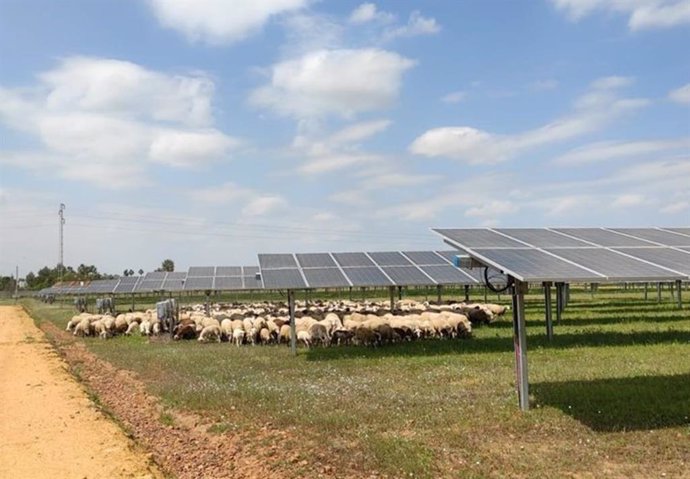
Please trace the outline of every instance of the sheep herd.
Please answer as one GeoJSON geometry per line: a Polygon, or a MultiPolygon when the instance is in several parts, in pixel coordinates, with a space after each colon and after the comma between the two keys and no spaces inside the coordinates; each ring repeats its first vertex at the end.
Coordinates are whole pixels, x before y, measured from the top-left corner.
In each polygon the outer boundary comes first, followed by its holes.
{"type": "MultiPolygon", "coordinates": [[[[507,307],[494,304],[469,303],[452,303],[439,305],[409,300],[400,300],[392,311],[385,303],[341,301],[296,303],[295,324],[298,343],[306,347],[346,345],[350,344],[372,346],[431,338],[471,338],[473,325],[486,324],[505,313],[507,307]]],[[[66,329],[76,336],[91,336],[106,339],[119,334],[130,335],[154,336],[169,332],[174,340],[196,340],[200,342],[230,342],[237,346],[250,345],[291,344],[291,331],[287,304],[275,303],[215,304],[207,309],[203,304],[180,308],[179,320],[173,326],[164,318],[159,319],[155,309],[111,315],[82,313],[75,316],[68,322],[66,329]]]]}

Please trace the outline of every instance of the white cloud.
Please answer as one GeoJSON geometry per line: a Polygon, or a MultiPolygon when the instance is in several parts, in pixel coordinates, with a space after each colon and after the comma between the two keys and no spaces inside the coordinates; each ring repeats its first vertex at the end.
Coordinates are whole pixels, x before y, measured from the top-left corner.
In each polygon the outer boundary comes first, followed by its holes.
{"type": "Polygon", "coordinates": [[[39,75],[39,82],[30,88],[0,89],[0,122],[35,138],[42,146],[35,150],[0,152],[0,163],[56,174],[66,178],[90,182],[101,187],[114,188],[132,187],[147,183],[147,167],[155,162],[175,167],[193,167],[226,158],[240,143],[214,128],[211,107],[214,88],[213,82],[203,74],[185,75],[169,75],[149,70],[130,62],[99,58],[71,57],[65,59],[54,69],[39,75]]]}
{"type": "Polygon", "coordinates": [[[669,94],[669,99],[675,102],[685,104],[690,104],[690,83],[673,90],[669,94]]]}
{"type": "Polygon", "coordinates": [[[464,91],[456,91],[447,94],[441,98],[441,102],[452,104],[459,103],[466,99],[468,93],[464,91]]]}
{"type": "Polygon", "coordinates": [[[234,209],[241,209],[242,215],[247,216],[264,216],[285,209],[289,203],[280,195],[266,194],[255,189],[244,187],[232,182],[227,182],[220,185],[195,189],[187,194],[191,199],[198,202],[216,206],[223,205],[233,205],[234,209]]]}
{"type": "Polygon", "coordinates": [[[620,117],[647,105],[648,100],[632,98],[619,98],[615,89],[629,83],[621,77],[609,77],[594,82],[588,92],[576,100],[573,113],[568,116],[555,120],[541,127],[523,132],[509,135],[494,134],[468,126],[455,126],[435,128],[427,131],[414,140],[410,147],[411,153],[432,157],[447,157],[457,159],[472,164],[492,164],[508,160],[522,153],[542,146],[567,140],[593,132],[598,131],[620,117]]]}
{"type": "Polygon", "coordinates": [[[348,126],[330,136],[330,143],[340,144],[345,143],[349,143],[361,141],[386,130],[390,125],[392,121],[385,119],[376,120],[361,122],[348,126]]]}
{"type": "Polygon", "coordinates": [[[282,197],[275,195],[268,195],[264,196],[261,196],[251,200],[242,210],[242,214],[245,216],[263,216],[283,209],[287,206],[287,202],[282,197]]]}
{"type": "Polygon", "coordinates": [[[349,22],[356,24],[361,24],[376,21],[387,23],[393,21],[396,17],[392,14],[378,10],[376,5],[372,3],[363,3],[353,10],[349,17],[349,22]]]}
{"type": "Polygon", "coordinates": [[[615,197],[611,203],[612,207],[617,208],[627,208],[640,205],[644,203],[646,199],[644,195],[638,194],[623,194],[615,197]]]}
{"type": "Polygon", "coordinates": [[[239,145],[238,141],[229,137],[214,129],[202,131],[183,131],[167,129],[157,133],[150,146],[149,155],[152,161],[175,167],[193,167],[205,162],[224,159],[234,149],[239,145]]]}
{"type": "Polygon", "coordinates": [[[668,28],[686,24],[690,24],[690,0],[550,0],[558,9],[564,11],[572,21],[577,21],[597,11],[612,12],[628,16],[628,26],[631,31],[660,28],[668,28]]]}
{"type": "Polygon", "coordinates": [[[390,28],[383,33],[383,41],[388,41],[402,37],[411,37],[423,35],[432,35],[440,32],[441,28],[437,21],[433,18],[423,17],[419,11],[413,11],[410,15],[407,24],[399,27],[390,28]]]}
{"type": "Polygon", "coordinates": [[[616,89],[626,87],[631,85],[634,81],[633,77],[618,76],[609,76],[596,79],[596,80],[591,83],[591,88],[598,90],[603,90],[616,89]]]}
{"type": "Polygon", "coordinates": [[[493,200],[477,206],[467,209],[464,215],[468,217],[492,218],[497,215],[500,216],[515,212],[519,209],[513,202],[501,200],[493,200]]]}
{"type": "Polygon", "coordinates": [[[340,170],[357,165],[366,164],[370,164],[374,162],[382,161],[382,157],[377,155],[362,153],[328,153],[316,156],[306,161],[299,167],[299,171],[304,174],[313,175],[322,174],[335,171],[340,170]]]}
{"type": "Polygon", "coordinates": [[[669,204],[659,210],[665,214],[676,214],[681,213],[685,211],[690,211],[690,201],[678,201],[669,204]]]}
{"type": "Polygon", "coordinates": [[[370,189],[374,190],[390,188],[403,188],[417,186],[432,182],[441,180],[440,175],[432,175],[405,173],[387,169],[371,176],[362,181],[361,187],[365,189],[370,189]]]}
{"type": "Polygon", "coordinates": [[[181,32],[191,41],[201,41],[211,44],[227,44],[236,42],[244,39],[260,30],[271,17],[281,14],[298,10],[308,5],[309,0],[148,0],[149,4],[160,23],[164,26],[181,32]]]}
{"type": "Polygon", "coordinates": [[[566,165],[578,165],[608,161],[652,155],[677,150],[687,150],[690,146],[690,140],[684,139],[676,139],[672,140],[643,141],[625,142],[599,142],[583,146],[570,151],[553,160],[555,164],[566,165]]]}
{"type": "Polygon", "coordinates": [[[391,105],[399,94],[403,72],[414,66],[415,62],[392,52],[379,49],[359,49],[318,50],[304,55],[299,58],[280,62],[272,66],[270,83],[255,90],[252,94],[250,100],[255,105],[271,109],[280,114],[300,118],[317,117],[332,115],[348,118],[358,113],[382,109],[391,105]]]}

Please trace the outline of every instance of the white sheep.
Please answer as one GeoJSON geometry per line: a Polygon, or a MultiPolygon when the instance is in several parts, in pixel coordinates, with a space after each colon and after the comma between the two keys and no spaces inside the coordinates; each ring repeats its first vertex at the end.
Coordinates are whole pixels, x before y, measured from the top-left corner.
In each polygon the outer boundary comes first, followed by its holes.
{"type": "Polygon", "coordinates": [[[216,325],[210,325],[203,328],[198,338],[198,342],[209,342],[214,341],[220,343],[221,339],[222,332],[220,326],[216,325]]]}

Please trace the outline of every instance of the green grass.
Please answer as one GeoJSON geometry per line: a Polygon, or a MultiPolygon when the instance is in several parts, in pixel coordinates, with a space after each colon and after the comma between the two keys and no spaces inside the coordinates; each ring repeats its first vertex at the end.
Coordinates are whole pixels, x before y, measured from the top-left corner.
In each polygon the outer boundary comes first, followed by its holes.
{"type": "MultiPolygon", "coordinates": [[[[685,291],[686,309],[678,310],[664,291],[664,301],[657,305],[655,292],[644,302],[641,291],[602,288],[595,295],[575,290],[552,342],[545,338],[542,297],[534,291],[526,300],[531,411],[525,414],[517,411],[511,321],[507,318],[490,326],[476,329],[472,340],[418,342],[381,348],[348,347],[302,350],[295,359],[285,347],[233,347],[227,344],[172,343],[164,339],[149,342],[139,337],[118,337],[108,341],[85,339],[90,349],[119,367],[137,371],[153,394],[162,397],[166,407],[201,412],[214,423],[208,430],[217,434],[257,430],[264,424],[296,434],[293,446],[305,457],[313,450],[326,451],[320,461],[342,471],[379,471],[393,477],[553,477],[594,474],[616,476],[681,475],[687,469],[690,448],[690,293],[685,291]]],[[[71,311],[30,301],[27,305],[38,320],[49,320],[63,328],[71,311]]]]}

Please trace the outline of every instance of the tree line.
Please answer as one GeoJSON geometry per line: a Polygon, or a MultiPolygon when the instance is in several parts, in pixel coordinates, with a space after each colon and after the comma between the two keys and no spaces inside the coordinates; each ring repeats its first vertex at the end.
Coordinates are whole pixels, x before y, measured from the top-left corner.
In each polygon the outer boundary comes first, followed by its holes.
{"type": "MultiPolygon", "coordinates": [[[[99,272],[95,265],[80,264],[76,269],[71,266],[65,266],[61,268],[60,265],[53,267],[46,266],[35,272],[29,272],[25,277],[27,289],[38,290],[49,287],[60,281],[60,271],[62,268],[62,281],[66,282],[83,281],[89,281],[105,279],[114,279],[118,277],[116,275],[99,272]]],[[[0,276],[0,291],[11,292],[15,291],[15,278],[11,276],[0,276]]],[[[156,271],[166,271],[170,272],[174,271],[174,262],[167,258],[156,271]]],[[[134,270],[130,269],[126,269],[122,272],[124,276],[131,276],[135,274],[134,270]]],[[[139,268],[138,274],[141,275],[145,272],[139,268]]]]}

